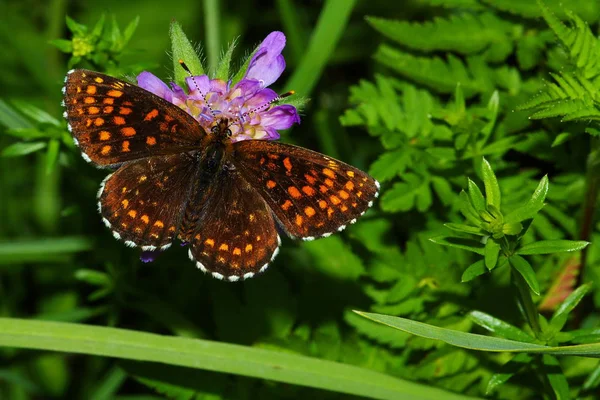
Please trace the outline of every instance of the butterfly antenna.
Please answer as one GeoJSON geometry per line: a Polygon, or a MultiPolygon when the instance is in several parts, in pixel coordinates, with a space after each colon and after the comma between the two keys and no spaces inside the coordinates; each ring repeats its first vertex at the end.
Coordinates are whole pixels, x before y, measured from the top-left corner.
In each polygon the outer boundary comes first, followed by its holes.
{"type": "Polygon", "coordinates": [[[243,121],[247,117],[252,114],[260,111],[265,109],[269,107],[274,103],[278,102],[287,97],[294,95],[296,91],[292,90],[277,96],[271,100],[265,103],[250,110],[245,112],[231,122],[230,126],[231,125],[237,122],[243,121]]]}
{"type": "Polygon", "coordinates": [[[200,88],[190,70],[183,60],[179,59],[178,61],[180,65],[188,74],[192,80],[195,86],[198,91],[203,97],[206,104],[213,117],[217,117],[215,112],[210,105],[208,101],[207,94],[204,93],[200,88]]]}

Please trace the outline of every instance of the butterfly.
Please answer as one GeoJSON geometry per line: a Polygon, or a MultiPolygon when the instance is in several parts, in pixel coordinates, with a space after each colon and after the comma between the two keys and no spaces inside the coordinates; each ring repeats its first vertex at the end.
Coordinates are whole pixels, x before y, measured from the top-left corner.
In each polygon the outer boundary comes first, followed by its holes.
{"type": "Polygon", "coordinates": [[[210,131],[205,130],[192,116],[177,106],[133,84],[96,72],[79,69],[68,72],[63,89],[65,112],[68,128],[86,160],[99,166],[115,169],[102,183],[98,194],[100,213],[105,224],[116,239],[124,241],[125,245],[146,250],[166,250],[176,238],[189,245],[189,257],[202,271],[211,273],[213,277],[230,281],[246,279],[264,271],[277,254],[281,243],[277,226],[292,238],[310,240],[328,236],[355,222],[371,206],[379,191],[379,183],[363,171],[320,153],[285,143],[262,140],[231,141],[230,121],[224,118],[216,120],[210,131]]]}

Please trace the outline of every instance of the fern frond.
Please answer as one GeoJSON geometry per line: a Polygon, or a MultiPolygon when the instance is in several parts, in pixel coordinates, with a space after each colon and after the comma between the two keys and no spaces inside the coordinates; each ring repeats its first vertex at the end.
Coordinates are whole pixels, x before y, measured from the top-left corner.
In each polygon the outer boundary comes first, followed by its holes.
{"type": "Polygon", "coordinates": [[[440,50],[453,51],[463,54],[475,54],[497,43],[504,43],[509,41],[507,34],[512,27],[512,24],[502,20],[490,13],[468,14],[454,15],[447,19],[439,18],[423,23],[416,23],[372,17],[366,17],[367,22],[375,29],[387,37],[396,42],[413,49],[428,52],[440,50]]]}
{"type": "Polygon", "coordinates": [[[486,8],[476,0],[421,0],[420,3],[435,7],[442,7],[448,9],[453,9],[470,10],[477,11],[486,8]]]}
{"type": "Polygon", "coordinates": [[[591,82],[583,77],[578,73],[571,74],[566,72],[559,74],[551,74],[557,83],[547,83],[545,87],[546,91],[518,107],[518,110],[537,110],[529,117],[533,119],[539,119],[557,117],[561,116],[563,121],[585,120],[586,121],[600,119],[600,88],[596,86],[591,82]]]}
{"type": "Polygon", "coordinates": [[[598,40],[594,35],[586,22],[576,15],[568,12],[568,16],[573,26],[569,27],[564,24],[548,7],[543,1],[539,0],[537,2],[541,10],[544,18],[559,40],[568,50],[569,55],[574,65],[582,74],[584,78],[590,79],[600,74],[600,44],[598,40]]]}
{"type": "Polygon", "coordinates": [[[374,55],[374,59],[404,76],[428,87],[435,91],[446,94],[453,93],[459,81],[467,99],[479,93],[493,91],[493,80],[488,74],[492,71],[485,67],[485,63],[479,63],[475,57],[470,57],[474,64],[468,68],[460,59],[450,54],[446,62],[438,57],[431,58],[425,57],[417,57],[398,50],[388,45],[381,45],[374,55]]]}
{"type": "MultiPolygon", "coordinates": [[[[596,21],[600,16],[600,5],[597,1],[583,0],[570,0],[566,2],[563,0],[545,0],[548,8],[554,12],[558,13],[560,19],[565,16],[564,6],[568,4],[568,9],[580,15],[586,15],[587,21],[596,21]]],[[[542,12],[538,6],[534,1],[512,0],[481,0],[481,2],[502,11],[528,18],[537,18],[542,16],[542,12]]]]}

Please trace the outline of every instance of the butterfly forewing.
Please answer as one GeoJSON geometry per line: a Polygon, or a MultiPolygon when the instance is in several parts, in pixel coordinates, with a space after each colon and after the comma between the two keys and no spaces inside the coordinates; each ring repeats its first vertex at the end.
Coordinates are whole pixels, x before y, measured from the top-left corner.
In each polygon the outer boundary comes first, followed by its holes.
{"type": "Polygon", "coordinates": [[[309,240],[343,230],[347,224],[354,223],[373,203],[374,198],[378,196],[379,183],[367,174],[356,168],[327,156],[301,147],[276,142],[252,140],[234,143],[234,163],[247,181],[251,185],[259,192],[289,235],[309,240]]]}
{"type": "Polygon", "coordinates": [[[86,159],[100,165],[112,165],[160,154],[175,154],[197,147],[206,134],[194,118],[178,107],[147,91],[129,83],[99,73],[86,70],[75,70],[67,75],[64,91],[65,114],[75,141],[80,147],[86,159]]]}
{"type": "Polygon", "coordinates": [[[259,272],[263,272],[269,263],[277,254],[280,241],[271,212],[259,193],[244,180],[238,171],[224,170],[214,176],[206,189],[198,192],[198,198],[190,200],[186,213],[185,223],[180,238],[191,246],[189,253],[191,259],[196,262],[198,267],[205,272],[210,272],[215,277],[232,281],[248,278],[259,272]]]}
{"type": "Polygon", "coordinates": [[[100,211],[106,225],[112,230],[115,237],[124,240],[127,245],[142,247],[146,250],[168,247],[179,230],[186,204],[193,186],[190,182],[197,173],[197,164],[194,158],[184,154],[153,157],[128,163],[106,178],[99,192],[99,201],[100,211]]]}

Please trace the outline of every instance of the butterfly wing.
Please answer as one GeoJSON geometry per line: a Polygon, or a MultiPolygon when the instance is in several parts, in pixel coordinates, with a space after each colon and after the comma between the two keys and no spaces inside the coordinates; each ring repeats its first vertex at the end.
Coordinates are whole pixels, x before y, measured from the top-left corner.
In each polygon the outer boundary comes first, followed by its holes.
{"type": "Polygon", "coordinates": [[[356,168],[327,156],[301,147],[270,141],[251,140],[234,143],[234,160],[236,167],[248,182],[258,190],[285,230],[291,236],[308,240],[328,236],[334,232],[343,230],[346,225],[353,223],[373,204],[373,200],[378,196],[379,183],[367,174],[356,168]]]}
{"type": "Polygon", "coordinates": [[[185,221],[180,238],[190,244],[189,255],[201,270],[212,273],[214,277],[231,281],[249,278],[255,274],[264,271],[269,263],[277,254],[280,241],[271,211],[258,192],[243,179],[238,171],[225,169],[216,174],[205,189],[197,191],[197,199],[190,200],[186,212],[185,221]]]}
{"type": "Polygon", "coordinates": [[[194,158],[185,154],[157,156],[127,163],[105,179],[98,194],[100,211],[105,223],[113,232],[115,238],[124,240],[128,246],[139,246],[146,250],[153,250],[157,248],[167,248],[175,237],[180,226],[187,201],[194,187],[189,183],[198,172],[198,165],[194,158]]]}
{"type": "Polygon", "coordinates": [[[74,70],[67,75],[64,90],[65,115],[69,128],[85,159],[102,166],[119,164],[124,162],[162,154],[176,154],[196,147],[206,135],[204,131],[194,118],[175,105],[133,84],[95,72],[86,70],[74,70]]]}

